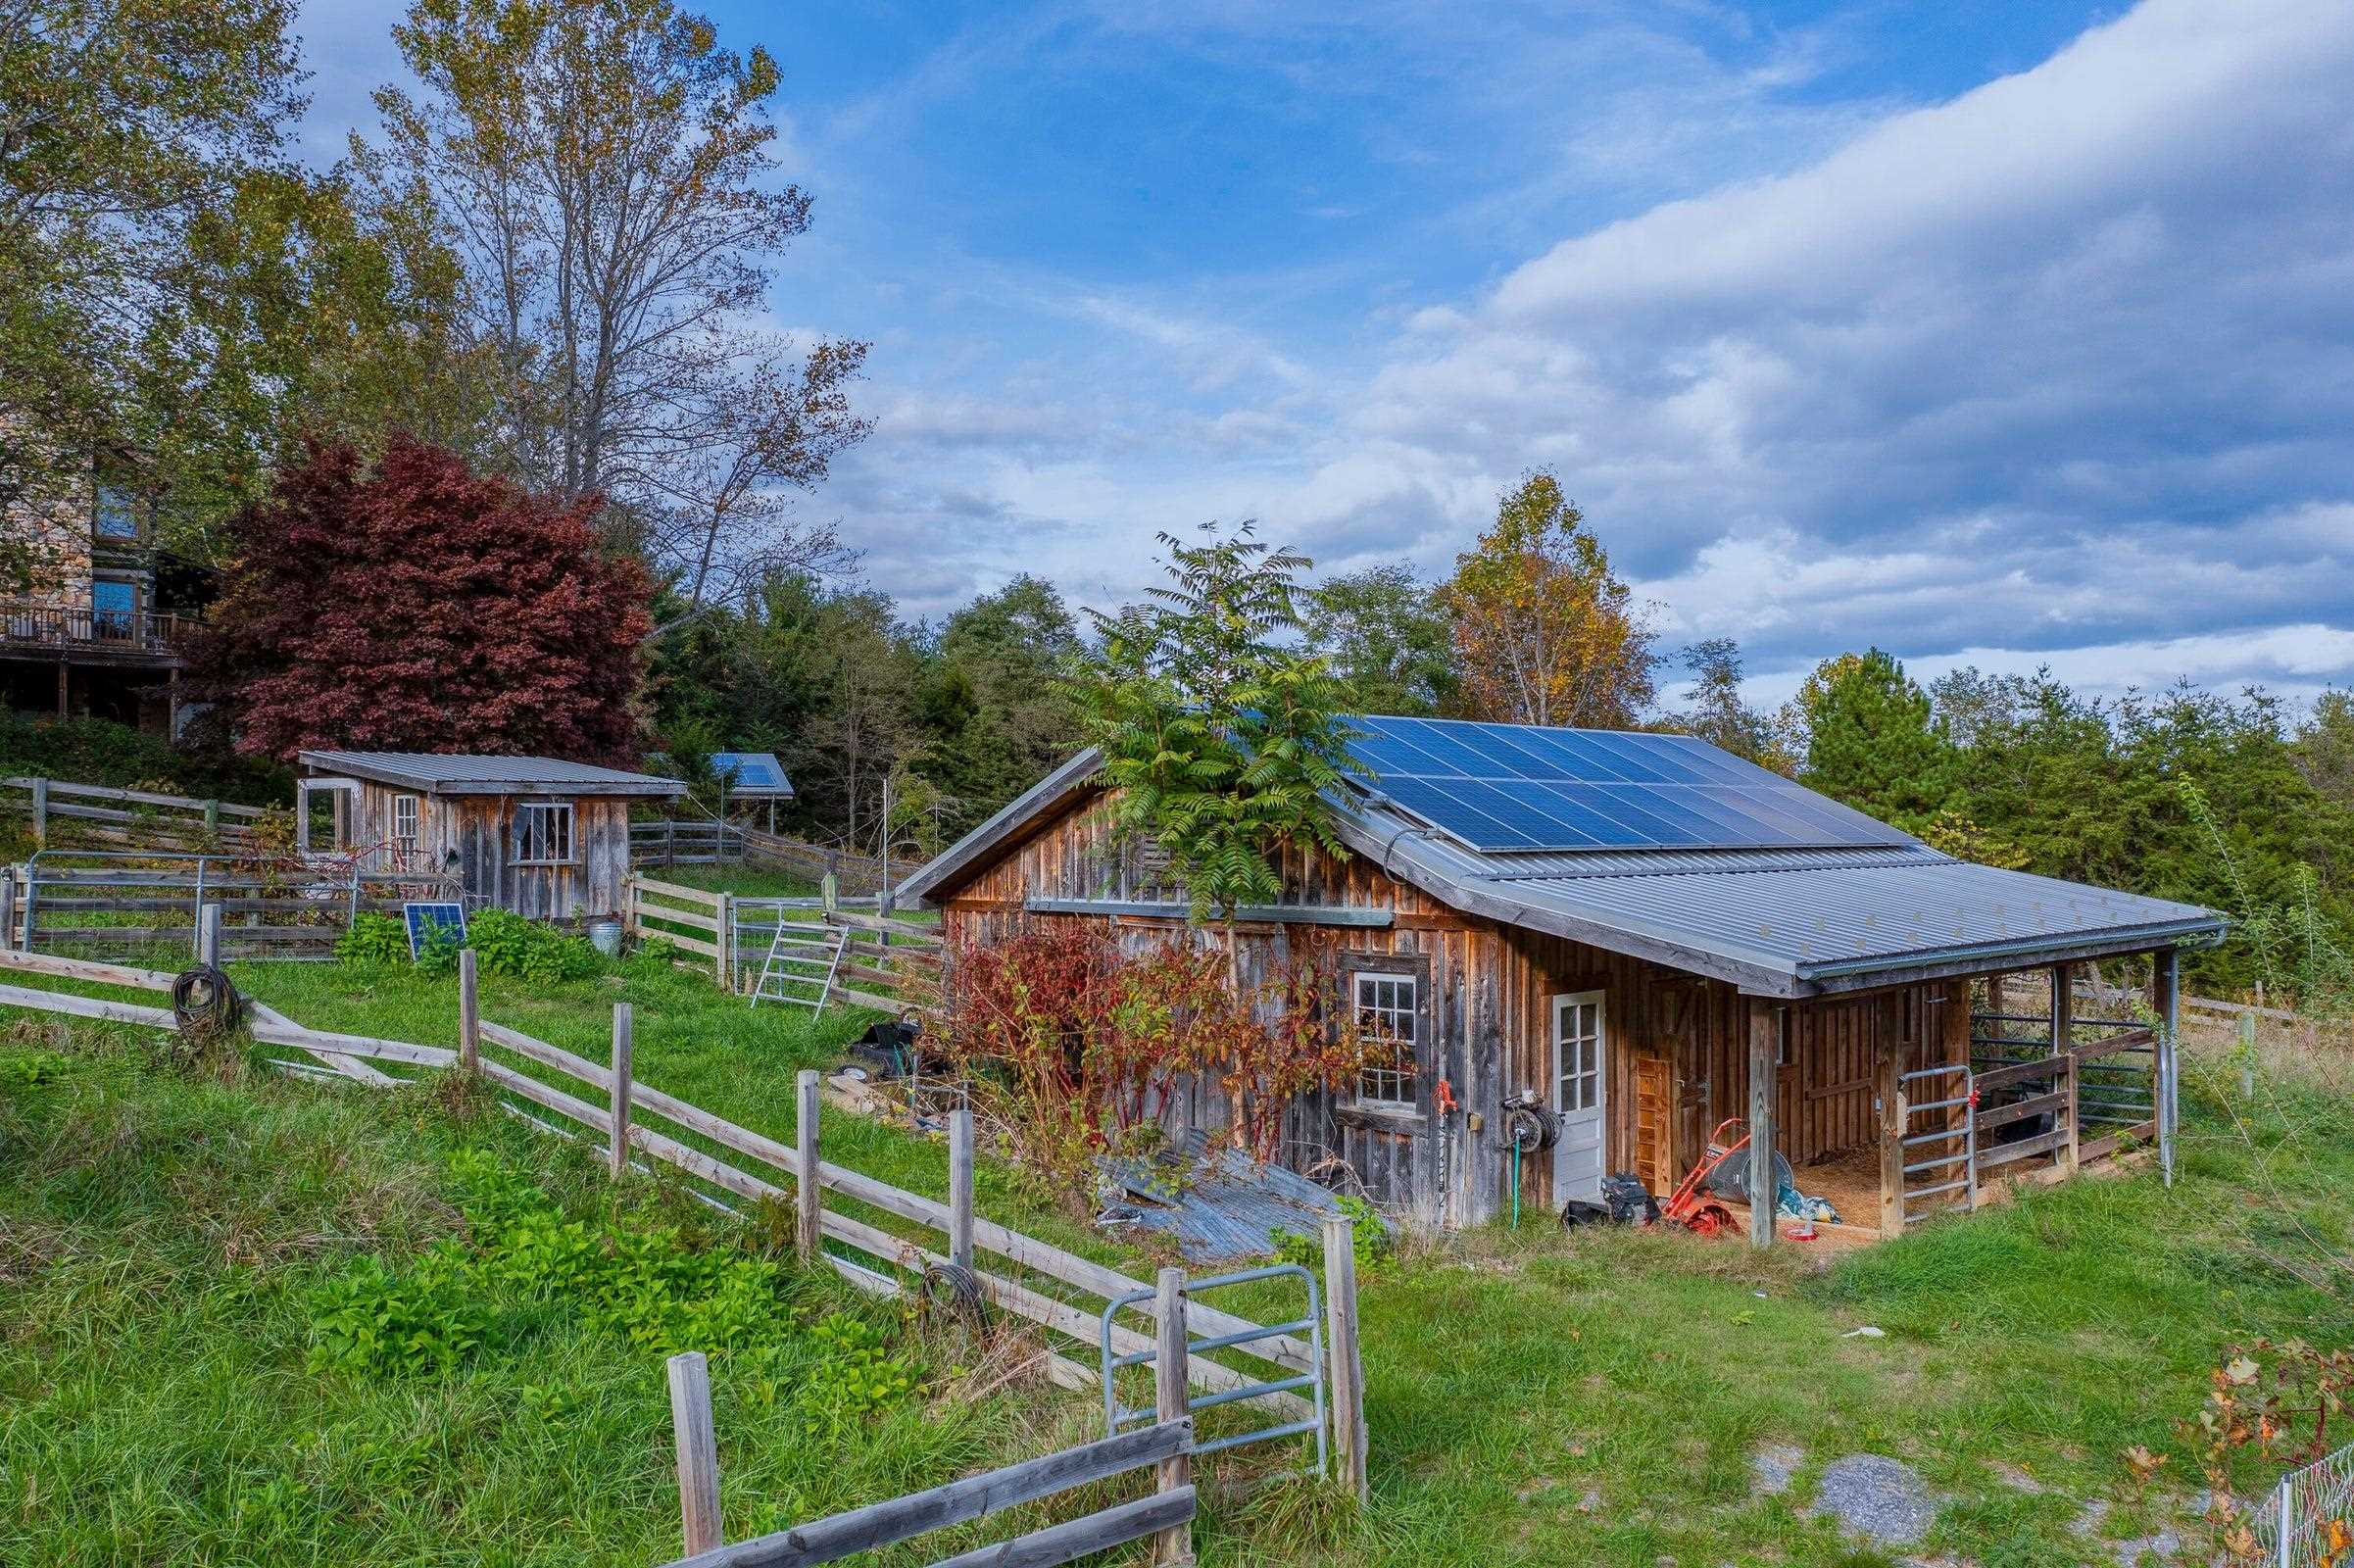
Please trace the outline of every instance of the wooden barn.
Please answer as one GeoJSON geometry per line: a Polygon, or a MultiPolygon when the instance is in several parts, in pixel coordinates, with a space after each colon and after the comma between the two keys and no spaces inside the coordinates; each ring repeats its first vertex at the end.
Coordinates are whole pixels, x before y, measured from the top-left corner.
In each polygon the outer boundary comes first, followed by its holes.
{"type": "MultiPolygon", "coordinates": [[[[1371,1068],[1342,1093],[1302,1098],[1288,1116],[1282,1161],[1430,1226],[1475,1225],[1512,1203],[1544,1210],[1597,1197],[1605,1174],[1632,1171],[1653,1195],[1668,1193],[1723,1121],[1737,1117],[1791,1163],[1797,1189],[1836,1203],[1843,1239],[1870,1239],[1988,1196],[2014,1178],[2060,1179],[2088,1162],[2148,1143],[2171,1162],[2175,953],[2220,941],[2226,923],[2207,909],[1967,862],[1691,737],[1367,716],[1350,748],[1365,771],[1334,800],[1345,861],[1303,851],[1287,859],[1280,903],[1240,911],[1246,976],[1286,955],[1320,954],[1363,1029],[1398,1042],[1400,1069],[1371,1068]]],[[[1128,946],[1216,937],[1188,927],[1183,896],[1157,879],[1151,846],[1113,844],[1094,754],[1078,756],[907,880],[899,897],[937,905],[950,945],[994,943],[1036,921],[1101,921],[1128,946]]],[[[1224,1098],[1196,1090],[1171,1110],[1177,1123],[1218,1131],[1224,1098]]],[[[1775,1234],[1727,1204],[1760,1246],[1775,1234]]]]}
{"type": "Polygon", "coordinates": [[[453,878],[469,901],[546,920],[618,914],[630,867],[629,809],[637,800],[672,800],[686,790],[677,780],[549,758],[326,751],[301,752],[297,820],[304,852],[356,855],[363,870],[408,871],[453,878]],[[313,814],[321,796],[330,800],[331,844],[317,843],[313,814]]]}

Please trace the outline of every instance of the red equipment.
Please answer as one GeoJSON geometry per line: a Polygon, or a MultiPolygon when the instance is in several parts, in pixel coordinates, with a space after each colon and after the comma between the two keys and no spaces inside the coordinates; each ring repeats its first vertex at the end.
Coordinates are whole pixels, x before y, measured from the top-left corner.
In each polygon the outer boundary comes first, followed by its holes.
{"type": "Polygon", "coordinates": [[[1704,1181],[1727,1159],[1749,1145],[1749,1135],[1741,1118],[1728,1118],[1712,1130],[1703,1155],[1660,1207],[1663,1220],[1686,1227],[1698,1235],[1711,1237],[1735,1231],[1737,1223],[1731,1211],[1719,1202],[1702,1195],[1704,1181]],[[1736,1131],[1740,1135],[1729,1144],[1726,1140],[1736,1131]]]}

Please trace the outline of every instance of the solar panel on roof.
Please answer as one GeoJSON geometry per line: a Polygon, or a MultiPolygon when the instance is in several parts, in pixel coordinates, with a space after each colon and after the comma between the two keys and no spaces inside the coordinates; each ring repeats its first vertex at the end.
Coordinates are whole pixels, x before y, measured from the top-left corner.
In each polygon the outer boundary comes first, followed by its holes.
{"type": "Polygon", "coordinates": [[[780,765],[772,754],[751,754],[717,753],[711,757],[713,768],[722,772],[733,768],[733,787],[742,790],[773,790],[785,787],[786,781],[780,765]]]}
{"type": "Polygon", "coordinates": [[[1405,812],[1475,850],[1486,852],[1659,849],[1776,849],[1904,845],[1909,836],[1692,737],[1376,716],[1354,719],[1361,733],[1350,752],[1375,774],[1364,783],[1405,812]]]}

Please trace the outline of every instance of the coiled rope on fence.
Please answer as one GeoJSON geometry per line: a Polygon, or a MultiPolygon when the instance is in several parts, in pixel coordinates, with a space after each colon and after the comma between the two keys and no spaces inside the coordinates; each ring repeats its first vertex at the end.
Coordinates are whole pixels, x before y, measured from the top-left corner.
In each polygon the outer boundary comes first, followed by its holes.
{"type": "Polygon", "coordinates": [[[171,989],[172,1009],[180,1034],[195,1040],[210,1040],[235,1029],[242,1012],[242,1000],[228,976],[219,967],[201,963],[176,975],[171,989]]]}

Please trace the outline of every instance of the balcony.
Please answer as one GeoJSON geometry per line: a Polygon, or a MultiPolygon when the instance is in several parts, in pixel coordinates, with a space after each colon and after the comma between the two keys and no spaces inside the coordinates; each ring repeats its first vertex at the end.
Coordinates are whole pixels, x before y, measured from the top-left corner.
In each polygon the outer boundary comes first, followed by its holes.
{"type": "Polygon", "coordinates": [[[103,610],[28,600],[0,600],[0,657],[52,659],[65,662],[171,664],[178,662],[201,621],[190,617],[141,611],[103,610]]]}

